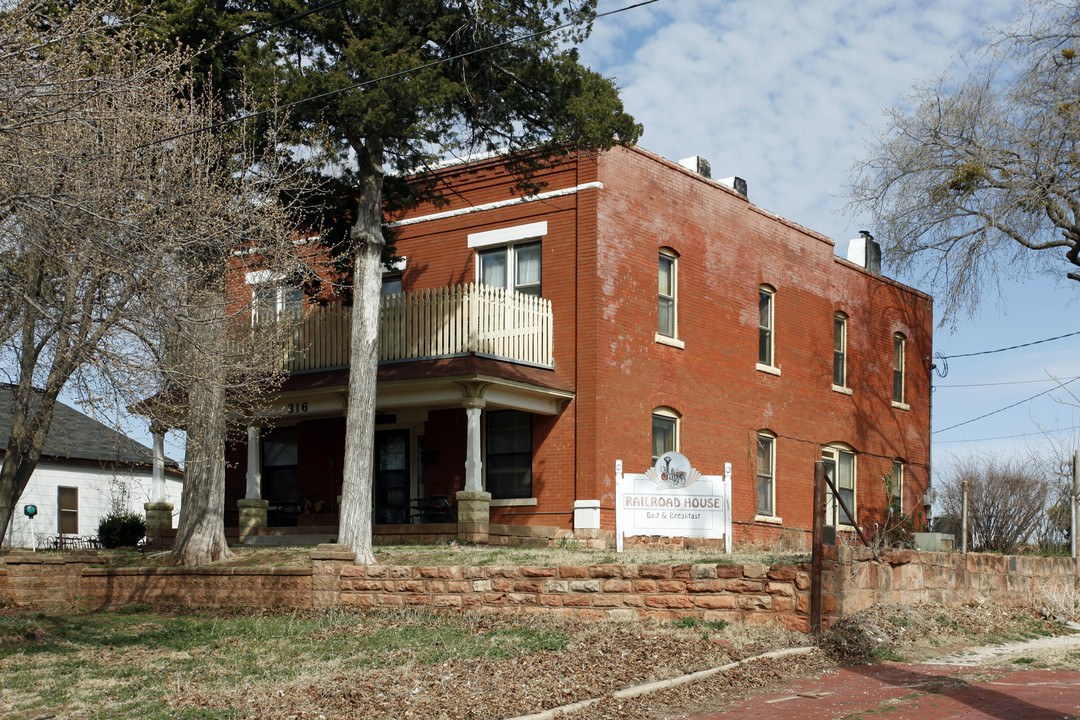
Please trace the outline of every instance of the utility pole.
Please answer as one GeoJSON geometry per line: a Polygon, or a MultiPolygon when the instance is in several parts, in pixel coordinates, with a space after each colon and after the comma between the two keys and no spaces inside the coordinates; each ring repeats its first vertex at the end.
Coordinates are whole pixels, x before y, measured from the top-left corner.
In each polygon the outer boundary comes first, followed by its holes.
{"type": "Polygon", "coordinates": [[[1070,533],[1071,555],[1075,560],[1080,554],[1080,539],[1078,539],[1077,525],[1080,520],[1080,449],[1075,450],[1072,467],[1072,491],[1070,499],[1071,517],[1070,533]]]}

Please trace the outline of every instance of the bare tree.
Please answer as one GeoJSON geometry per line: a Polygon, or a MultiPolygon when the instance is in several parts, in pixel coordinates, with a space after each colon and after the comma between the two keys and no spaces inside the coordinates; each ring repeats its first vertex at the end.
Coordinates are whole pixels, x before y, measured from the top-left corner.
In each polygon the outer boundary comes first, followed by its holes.
{"type": "Polygon", "coordinates": [[[967,481],[969,547],[976,551],[1010,553],[1023,543],[1039,539],[1046,522],[1052,483],[1034,464],[1014,458],[1001,458],[989,455],[972,455],[955,461],[941,485],[938,497],[940,505],[938,517],[951,516],[959,525],[963,504],[963,483],[967,481]]]}
{"type": "Polygon", "coordinates": [[[85,387],[101,382],[131,401],[161,390],[159,397],[180,400],[160,403],[146,412],[166,413],[188,427],[189,454],[184,501],[193,503],[189,516],[215,506],[221,543],[205,542],[180,562],[206,561],[225,552],[215,478],[220,464],[203,460],[221,445],[225,422],[223,404],[201,398],[200,390],[216,397],[242,378],[258,379],[268,352],[218,354],[225,340],[228,314],[244,315],[245,309],[224,307],[227,264],[236,249],[258,244],[258,251],[240,254],[243,262],[272,267],[288,260],[290,219],[277,201],[280,185],[273,156],[252,157],[256,144],[234,134],[202,132],[214,116],[211,105],[194,94],[180,73],[188,57],[141,43],[137,18],[116,16],[102,3],[80,3],[62,15],[50,4],[22,2],[0,16],[0,368],[13,387],[12,428],[0,475],[0,531],[4,530],[40,458],[58,396],[76,375],[85,387]]]}
{"type": "Polygon", "coordinates": [[[1044,272],[1053,277],[1080,280],[1080,108],[1075,92],[1080,82],[1080,4],[1075,0],[1031,0],[1026,13],[956,65],[964,75],[959,78],[946,74],[918,87],[903,107],[887,110],[888,126],[882,135],[868,144],[868,157],[854,167],[850,210],[871,211],[884,239],[884,258],[902,269],[925,269],[934,285],[944,292],[946,319],[955,320],[957,312],[972,312],[986,288],[994,288],[1002,277],[1044,272]]]}

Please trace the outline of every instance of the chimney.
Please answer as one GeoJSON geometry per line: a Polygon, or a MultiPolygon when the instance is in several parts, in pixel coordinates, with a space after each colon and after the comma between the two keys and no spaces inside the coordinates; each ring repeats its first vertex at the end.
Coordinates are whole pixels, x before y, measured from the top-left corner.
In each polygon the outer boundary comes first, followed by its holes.
{"type": "Polygon", "coordinates": [[[700,156],[692,156],[679,161],[680,165],[706,178],[711,178],[711,165],[706,159],[700,156]]]}
{"type": "Polygon", "coordinates": [[[870,272],[876,275],[881,275],[881,248],[869,231],[861,230],[860,237],[850,240],[846,259],[864,267],[870,272]]]}
{"type": "Polygon", "coordinates": [[[735,176],[734,176],[718,180],[719,183],[735,191],[744,197],[748,197],[747,192],[747,182],[742,178],[735,176]]]}

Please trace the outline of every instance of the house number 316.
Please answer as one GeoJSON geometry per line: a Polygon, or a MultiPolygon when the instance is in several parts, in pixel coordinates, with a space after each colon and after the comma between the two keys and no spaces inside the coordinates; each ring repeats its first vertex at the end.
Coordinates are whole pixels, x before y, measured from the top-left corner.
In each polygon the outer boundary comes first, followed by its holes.
{"type": "Polygon", "coordinates": [[[309,408],[308,402],[304,402],[300,403],[287,403],[287,414],[304,413],[308,412],[309,408]]]}

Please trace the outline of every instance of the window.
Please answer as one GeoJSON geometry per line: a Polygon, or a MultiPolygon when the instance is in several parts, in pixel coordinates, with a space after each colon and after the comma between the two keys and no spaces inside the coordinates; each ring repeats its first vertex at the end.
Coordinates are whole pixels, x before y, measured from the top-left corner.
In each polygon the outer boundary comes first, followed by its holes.
{"type": "Polygon", "coordinates": [[[484,463],[486,487],[493,499],[510,498],[532,498],[532,415],[526,412],[510,410],[500,410],[486,413],[486,455],[484,463]]]}
{"type": "Polygon", "coordinates": [[[834,345],[833,368],[833,385],[840,388],[846,388],[846,339],[847,317],[842,313],[835,313],[834,318],[834,345]]]}
{"type": "Polygon", "coordinates": [[[60,486],[57,490],[58,522],[58,533],[63,534],[78,534],[79,530],[78,521],[78,488],[60,486]]]}
{"type": "Polygon", "coordinates": [[[381,293],[383,295],[397,294],[402,292],[402,276],[399,272],[394,274],[384,274],[382,278],[381,293]]]}
{"type": "Polygon", "coordinates": [[[666,408],[657,408],[652,414],[652,458],[653,462],[666,452],[678,450],[678,416],[673,410],[666,408]]]}
{"type": "Polygon", "coordinates": [[[757,437],[757,515],[775,517],[775,489],[774,476],[775,454],[775,436],[769,433],[759,433],[757,437]]]}
{"type": "Polygon", "coordinates": [[[898,459],[894,459],[892,463],[890,488],[891,492],[890,505],[890,509],[898,513],[903,513],[903,495],[904,465],[902,461],[898,459]]]}
{"type": "Polygon", "coordinates": [[[906,339],[903,334],[898,333],[893,335],[893,403],[902,406],[905,402],[905,351],[906,339]]]}
{"type": "Polygon", "coordinates": [[[286,313],[298,311],[302,306],[303,292],[300,287],[280,285],[265,282],[253,285],[253,298],[252,317],[254,323],[273,322],[286,313]]]}
{"type": "Polygon", "coordinates": [[[677,337],[676,313],[676,257],[671,251],[661,250],[659,256],[658,311],[658,333],[663,336],[671,338],[677,337]]]}
{"type": "MultiPolygon", "coordinates": [[[[857,519],[856,496],[856,465],[854,452],[842,447],[830,446],[823,448],[822,455],[826,474],[837,488],[841,497],[850,511],[857,519]]],[[[832,526],[850,526],[854,524],[851,517],[845,512],[833,493],[831,487],[826,487],[826,524],[832,526]]]]}
{"type": "Polygon", "coordinates": [[[759,289],[759,364],[768,367],[774,367],[774,298],[775,290],[769,286],[763,284],[759,289]]]}
{"type": "Polygon", "coordinates": [[[505,288],[512,291],[536,297],[541,297],[541,243],[537,241],[483,250],[478,253],[479,269],[478,274],[480,283],[488,286],[505,288]]]}

